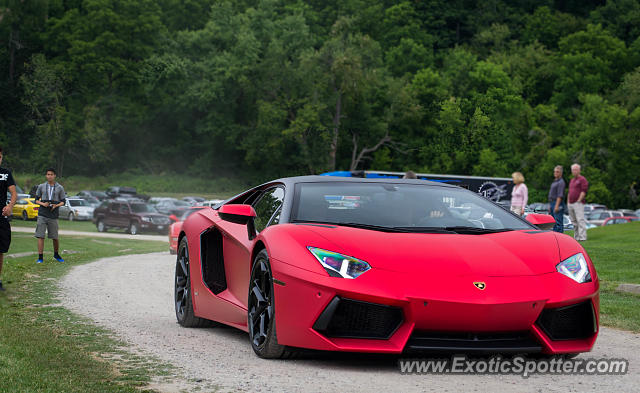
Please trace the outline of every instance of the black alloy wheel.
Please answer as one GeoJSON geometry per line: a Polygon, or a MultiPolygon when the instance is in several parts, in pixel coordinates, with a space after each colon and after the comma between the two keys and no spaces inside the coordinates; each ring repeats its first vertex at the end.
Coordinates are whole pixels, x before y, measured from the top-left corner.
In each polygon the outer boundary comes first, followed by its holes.
{"type": "Polygon", "coordinates": [[[251,345],[254,351],[259,357],[270,359],[287,357],[292,354],[292,351],[283,345],[277,344],[275,321],[275,307],[273,295],[273,282],[271,269],[268,254],[266,250],[261,250],[254,260],[249,287],[248,306],[248,322],[249,334],[251,345]]]}
{"type": "Polygon", "coordinates": [[[177,321],[182,327],[202,327],[211,326],[215,323],[209,320],[195,316],[193,310],[193,306],[191,294],[191,285],[189,263],[189,256],[187,239],[185,236],[179,244],[176,263],[175,274],[175,287],[174,291],[175,309],[177,321]]]}

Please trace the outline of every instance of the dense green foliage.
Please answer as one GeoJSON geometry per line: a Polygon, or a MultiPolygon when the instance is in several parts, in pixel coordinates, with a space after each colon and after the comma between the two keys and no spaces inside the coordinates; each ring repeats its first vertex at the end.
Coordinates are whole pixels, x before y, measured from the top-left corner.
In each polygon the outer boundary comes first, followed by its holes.
{"type": "Polygon", "coordinates": [[[336,169],[369,169],[509,177],[514,170],[524,172],[533,200],[544,200],[555,164],[566,166],[578,161],[592,186],[587,199],[617,207],[640,206],[640,8],[639,0],[515,1],[266,0],[1,0],[0,5],[0,144],[5,145],[6,165],[22,172],[38,172],[52,163],[63,173],[90,176],[134,169],[146,173],[176,172],[204,177],[247,176],[262,180],[276,176],[316,173],[336,169]]]}

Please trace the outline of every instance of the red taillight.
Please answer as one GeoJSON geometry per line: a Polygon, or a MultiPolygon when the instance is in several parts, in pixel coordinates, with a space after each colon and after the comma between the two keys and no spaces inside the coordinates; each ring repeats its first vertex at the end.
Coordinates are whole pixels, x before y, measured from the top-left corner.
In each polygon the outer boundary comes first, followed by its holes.
{"type": "Polygon", "coordinates": [[[39,207],[34,207],[34,211],[38,211],[39,207]]]}

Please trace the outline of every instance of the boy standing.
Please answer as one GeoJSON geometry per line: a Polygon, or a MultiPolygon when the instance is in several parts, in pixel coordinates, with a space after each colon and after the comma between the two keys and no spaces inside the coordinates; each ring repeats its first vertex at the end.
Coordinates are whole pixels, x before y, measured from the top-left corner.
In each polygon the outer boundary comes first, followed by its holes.
{"type": "Polygon", "coordinates": [[[65,262],[59,254],[58,223],[59,207],[65,205],[65,192],[63,187],[55,181],[56,177],[55,169],[49,167],[46,171],[46,176],[47,182],[41,184],[37,187],[35,203],[41,206],[38,210],[37,222],[35,236],[38,240],[38,256],[37,263],[43,263],[43,255],[45,231],[48,232],[48,237],[53,240],[54,254],[54,258],[59,262],[65,262]]]}
{"type": "MultiPolygon", "coordinates": [[[[0,218],[0,275],[2,271],[3,259],[4,253],[8,252],[11,241],[11,229],[8,218],[12,215],[12,210],[17,198],[15,183],[11,171],[0,167],[0,206],[2,209],[2,215],[0,218]],[[11,192],[11,198],[9,203],[7,205],[7,192],[11,192]]],[[[2,147],[0,147],[0,164],[1,164],[3,157],[2,147]]],[[[0,280],[0,291],[4,291],[1,279],[0,280]]]]}

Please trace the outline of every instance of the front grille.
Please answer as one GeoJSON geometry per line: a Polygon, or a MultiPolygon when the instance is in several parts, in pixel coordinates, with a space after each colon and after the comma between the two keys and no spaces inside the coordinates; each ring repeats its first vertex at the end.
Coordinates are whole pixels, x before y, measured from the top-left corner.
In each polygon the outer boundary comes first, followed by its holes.
{"type": "Polygon", "coordinates": [[[594,310],[590,300],[580,303],[564,307],[545,309],[537,319],[536,324],[553,340],[570,340],[587,338],[593,335],[597,330],[594,310]]]}
{"type": "Polygon", "coordinates": [[[315,330],[329,337],[379,339],[386,339],[390,337],[400,325],[403,320],[402,309],[395,307],[354,300],[335,297],[324,310],[314,325],[315,330]]]}
{"type": "Polygon", "coordinates": [[[518,332],[476,333],[438,332],[430,332],[416,331],[410,337],[405,347],[405,352],[463,352],[486,353],[533,353],[541,351],[541,345],[531,337],[530,333],[526,331],[518,332]]]}
{"type": "Polygon", "coordinates": [[[151,217],[151,220],[153,224],[158,225],[166,225],[170,223],[170,219],[167,217],[151,217]]]}

